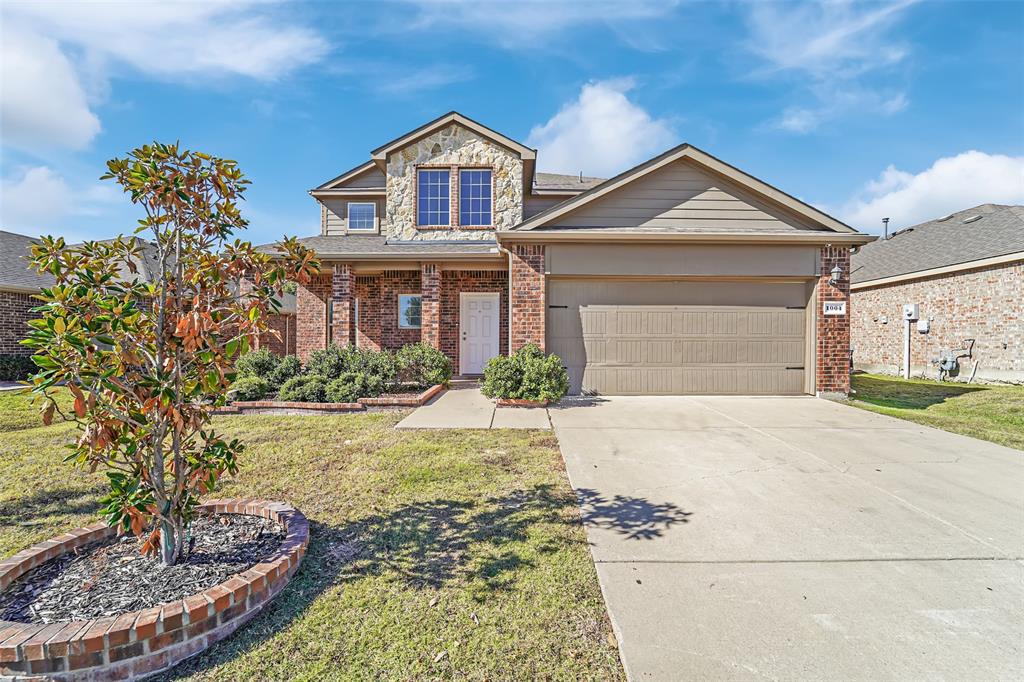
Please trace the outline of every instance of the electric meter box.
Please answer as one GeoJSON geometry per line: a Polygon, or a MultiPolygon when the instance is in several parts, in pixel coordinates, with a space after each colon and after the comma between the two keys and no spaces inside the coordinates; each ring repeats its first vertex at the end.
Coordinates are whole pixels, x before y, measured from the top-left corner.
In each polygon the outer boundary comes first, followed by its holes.
{"type": "Polygon", "coordinates": [[[930,321],[927,319],[922,319],[917,321],[917,332],[924,334],[929,333],[930,329],[930,321]]]}
{"type": "Polygon", "coordinates": [[[904,304],[903,309],[903,320],[917,320],[919,317],[919,304],[904,304]]]}

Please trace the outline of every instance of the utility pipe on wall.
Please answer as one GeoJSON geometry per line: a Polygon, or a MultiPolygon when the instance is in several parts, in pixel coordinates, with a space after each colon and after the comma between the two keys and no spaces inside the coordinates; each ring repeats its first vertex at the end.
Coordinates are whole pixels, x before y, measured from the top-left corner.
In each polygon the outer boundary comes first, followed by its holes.
{"type": "Polygon", "coordinates": [[[911,329],[912,321],[909,319],[904,319],[904,332],[903,355],[903,379],[909,379],[911,371],[910,369],[911,365],[910,355],[911,351],[911,329]]]}

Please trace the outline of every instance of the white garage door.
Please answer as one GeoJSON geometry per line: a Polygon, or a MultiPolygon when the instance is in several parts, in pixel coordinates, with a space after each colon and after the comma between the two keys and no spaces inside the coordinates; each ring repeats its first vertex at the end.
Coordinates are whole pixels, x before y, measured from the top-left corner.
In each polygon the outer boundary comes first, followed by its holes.
{"type": "Polygon", "coordinates": [[[561,357],[569,372],[572,393],[619,395],[726,394],[745,395],[803,394],[806,345],[805,303],[807,290],[805,283],[658,281],[599,279],[551,279],[548,286],[547,348],[561,357]]]}

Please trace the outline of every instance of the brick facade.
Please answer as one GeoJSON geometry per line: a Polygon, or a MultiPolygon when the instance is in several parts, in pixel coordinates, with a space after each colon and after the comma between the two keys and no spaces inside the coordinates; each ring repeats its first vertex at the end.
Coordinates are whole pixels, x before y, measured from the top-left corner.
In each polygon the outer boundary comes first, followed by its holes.
{"type": "Polygon", "coordinates": [[[440,318],[440,349],[450,358],[456,374],[461,374],[459,351],[461,300],[460,293],[499,293],[499,353],[508,354],[508,276],[506,271],[480,270],[482,271],[446,271],[442,272],[440,318]]]}
{"type": "Polygon", "coordinates": [[[330,340],[339,345],[348,345],[354,343],[353,296],[353,273],[351,265],[346,263],[336,263],[334,267],[332,278],[332,294],[331,298],[333,311],[332,318],[332,328],[330,340]]]}
{"type": "Polygon", "coordinates": [[[254,347],[258,349],[267,349],[280,356],[296,354],[296,315],[280,313],[268,316],[268,322],[269,330],[261,335],[254,347]]]}
{"type": "Polygon", "coordinates": [[[511,332],[512,352],[532,342],[544,350],[545,344],[545,322],[546,310],[545,281],[545,246],[518,244],[511,247],[511,305],[512,309],[511,332]]]}
{"type": "Polygon", "coordinates": [[[440,348],[440,305],[441,271],[440,266],[435,263],[424,263],[421,267],[421,290],[422,294],[421,305],[421,340],[426,344],[436,348],[440,348]]]}
{"type": "Polygon", "coordinates": [[[851,306],[849,292],[850,254],[847,247],[826,246],[821,248],[819,278],[817,284],[816,335],[816,390],[819,394],[828,393],[848,394],[850,389],[849,362],[851,306]],[[822,311],[824,303],[830,301],[846,301],[848,314],[839,316],[825,316],[822,311]],[[843,274],[835,285],[830,283],[830,272],[838,264],[843,274]]]}
{"type": "Polygon", "coordinates": [[[304,363],[312,351],[325,347],[327,342],[327,302],[331,297],[333,272],[325,272],[314,277],[305,285],[298,285],[296,292],[296,330],[297,334],[296,353],[304,363]]]}
{"type": "Polygon", "coordinates": [[[929,333],[919,333],[914,323],[911,337],[911,371],[916,376],[937,377],[937,369],[930,361],[939,356],[940,351],[961,348],[964,339],[974,338],[973,359],[962,358],[961,380],[969,377],[975,361],[979,362],[975,380],[1022,382],[1024,378],[1024,262],[986,267],[853,291],[852,341],[855,368],[890,374],[900,374],[902,370],[903,344],[902,306],[907,303],[919,304],[921,318],[930,321],[929,333]]]}
{"type": "Polygon", "coordinates": [[[32,294],[17,292],[0,291],[0,355],[30,355],[32,350],[20,344],[30,330],[26,323],[30,320],[39,316],[31,312],[32,308],[36,307],[42,303],[32,298],[32,294]]]}

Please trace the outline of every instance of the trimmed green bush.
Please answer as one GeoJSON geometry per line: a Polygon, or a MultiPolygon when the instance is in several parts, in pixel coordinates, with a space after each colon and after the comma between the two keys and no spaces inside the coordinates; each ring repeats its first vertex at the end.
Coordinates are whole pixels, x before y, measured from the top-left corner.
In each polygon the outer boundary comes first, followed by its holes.
{"type": "Polygon", "coordinates": [[[343,374],[329,383],[326,388],[327,402],[352,403],[363,397],[378,397],[384,390],[384,384],[379,376],[360,372],[349,372],[343,374]]]}
{"type": "Polygon", "coordinates": [[[359,349],[351,345],[345,346],[331,344],[327,348],[315,351],[311,354],[304,371],[308,374],[318,374],[331,380],[339,378],[344,374],[352,372],[370,374],[378,377],[386,386],[397,382],[398,364],[394,354],[389,351],[377,351],[366,349],[359,349]]]}
{"type": "Polygon", "coordinates": [[[25,355],[18,355],[0,354],[0,381],[20,381],[25,380],[34,373],[39,370],[29,356],[25,355]]]}
{"type": "Polygon", "coordinates": [[[271,387],[268,381],[258,376],[244,376],[236,380],[230,387],[228,391],[228,398],[232,401],[244,401],[261,400],[270,392],[271,387]]]}
{"type": "Polygon", "coordinates": [[[327,379],[321,375],[311,374],[304,374],[288,380],[281,387],[278,393],[278,400],[292,402],[326,402],[326,391],[327,379]]]}
{"type": "Polygon", "coordinates": [[[397,351],[398,377],[403,382],[412,382],[424,388],[438,384],[447,384],[452,377],[452,366],[448,357],[438,349],[423,343],[417,343],[404,346],[397,351]]]}
{"type": "Polygon", "coordinates": [[[235,370],[238,378],[249,377],[258,377],[270,381],[271,375],[281,361],[280,357],[265,349],[248,352],[239,357],[235,364],[235,370]]]}
{"type": "Polygon", "coordinates": [[[290,379],[300,375],[302,372],[302,365],[300,361],[296,356],[289,355],[283,357],[271,373],[268,380],[273,388],[279,388],[290,379]]]}
{"type": "Polygon", "coordinates": [[[510,356],[497,356],[491,359],[484,368],[484,379],[481,389],[485,396],[493,398],[514,399],[555,402],[565,396],[568,390],[568,377],[561,360],[556,354],[546,355],[535,345],[528,344],[510,356]]]}

